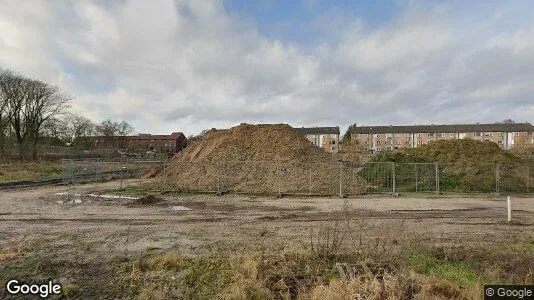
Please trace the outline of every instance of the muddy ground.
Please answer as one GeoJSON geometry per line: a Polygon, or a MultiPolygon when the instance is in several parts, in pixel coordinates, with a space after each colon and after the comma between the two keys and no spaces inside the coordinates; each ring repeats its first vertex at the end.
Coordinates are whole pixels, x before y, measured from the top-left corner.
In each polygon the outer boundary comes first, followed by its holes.
{"type": "MultiPolygon", "coordinates": [[[[343,199],[337,198],[283,198],[228,195],[164,195],[161,201],[139,203],[129,199],[107,199],[96,197],[66,195],[57,193],[84,194],[111,194],[117,183],[110,182],[72,187],[48,187],[0,192],[0,254],[0,268],[9,268],[13,258],[22,252],[41,250],[87,262],[122,256],[134,257],[143,253],[171,249],[192,255],[209,253],[223,249],[252,249],[260,242],[294,244],[305,248],[311,244],[310,237],[312,233],[338,222],[351,221],[350,230],[359,233],[359,243],[373,243],[377,239],[389,239],[395,243],[402,239],[414,243],[429,241],[445,244],[506,244],[521,241],[534,241],[534,198],[513,197],[513,223],[506,223],[506,200],[504,196],[480,197],[419,197],[415,198],[379,196],[343,199]],[[183,206],[191,210],[173,210],[174,206],[183,206]]],[[[87,270],[86,279],[97,279],[99,270],[87,270]]],[[[61,280],[68,281],[69,275],[65,275],[61,280]]],[[[0,278],[2,284],[9,278],[0,278]]],[[[136,182],[128,182],[131,187],[136,182]]],[[[46,276],[54,276],[53,272],[46,276]]]]}

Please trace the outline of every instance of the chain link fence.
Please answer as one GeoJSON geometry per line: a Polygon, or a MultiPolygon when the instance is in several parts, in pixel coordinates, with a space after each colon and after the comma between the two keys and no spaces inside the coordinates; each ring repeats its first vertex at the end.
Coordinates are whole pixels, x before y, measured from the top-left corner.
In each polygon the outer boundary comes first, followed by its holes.
{"type": "Polygon", "coordinates": [[[257,161],[167,162],[158,167],[158,171],[153,173],[152,186],[161,191],[171,192],[226,193],[262,195],[274,195],[280,197],[284,195],[303,196],[346,196],[370,194],[427,193],[492,193],[496,194],[511,193],[529,193],[533,190],[530,185],[534,180],[531,166],[527,164],[467,164],[369,162],[364,164],[343,162],[321,163],[257,161]]]}
{"type": "MultiPolygon", "coordinates": [[[[381,162],[354,163],[334,161],[326,163],[263,161],[229,161],[187,162],[171,161],[167,159],[143,159],[125,158],[115,161],[103,161],[99,158],[87,158],[83,159],[62,159],[61,166],[63,173],[54,178],[52,184],[60,183],[73,185],[90,182],[113,181],[119,189],[136,186],[161,192],[191,192],[220,194],[229,193],[238,194],[282,196],[286,195],[301,196],[337,196],[344,197],[369,194],[426,193],[466,193],[517,194],[532,193],[534,180],[534,164],[491,164],[457,163],[453,164],[435,163],[403,163],[381,162]]],[[[49,182],[44,179],[43,184],[49,182]]]]}
{"type": "Polygon", "coordinates": [[[61,163],[63,168],[63,184],[69,184],[74,185],[82,183],[105,181],[117,181],[119,189],[128,187],[132,179],[142,179],[162,166],[163,160],[122,159],[115,161],[102,161],[98,158],[86,158],[84,159],[62,159],[61,163]]]}

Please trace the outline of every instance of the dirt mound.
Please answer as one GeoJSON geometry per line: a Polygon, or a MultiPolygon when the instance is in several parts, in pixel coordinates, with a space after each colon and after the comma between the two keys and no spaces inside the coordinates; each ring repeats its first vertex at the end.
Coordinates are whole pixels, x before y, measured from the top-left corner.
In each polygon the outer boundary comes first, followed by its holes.
{"type": "Polygon", "coordinates": [[[243,161],[261,161],[265,160],[272,161],[306,161],[311,160],[317,162],[331,162],[333,156],[314,146],[302,135],[297,132],[291,127],[285,124],[266,124],[258,125],[242,124],[227,130],[210,130],[200,139],[190,145],[182,153],[178,154],[179,161],[187,161],[192,162],[201,161],[228,160],[243,161]]]}
{"type": "Polygon", "coordinates": [[[268,124],[256,125],[242,124],[227,130],[210,130],[201,138],[190,145],[175,157],[169,169],[169,184],[179,189],[188,190],[217,191],[227,191],[253,193],[276,193],[279,189],[283,193],[296,193],[300,192],[316,194],[326,193],[331,194],[338,190],[339,166],[338,157],[328,153],[316,147],[302,135],[288,125],[282,124],[268,124]]]}
{"type": "Polygon", "coordinates": [[[507,164],[522,163],[523,161],[509,152],[501,149],[496,143],[485,141],[485,142],[469,139],[457,139],[455,140],[447,140],[437,141],[415,148],[408,148],[395,151],[385,151],[373,157],[372,161],[410,162],[434,162],[458,164],[459,163],[494,163],[507,164]]]}
{"type": "MultiPolygon", "coordinates": [[[[413,180],[414,174],[419,176],[419,184],[427,184],[427,189],[435,189],[436,162],[440,177],[440,190],[463,191],[479,191],[483,192],[504,191],[523,192],[528,190],[529,181],[532,179],[525,161],[502,149],[496,143],[477,141],[470,139],[460,139],[458,140],[449,140],[437,141],[415,148],[409,148],[392,151],[384,151],[374,156],[370,161],[375,162],[396,162],[397,182],[397,188],[405,185],[409,187],[414,186],[413,180]]],[[[378,179],[387,175],[381,173],[391,173],[390,168],[385,168],[380,164],[368,164],[362,171],[367,174],[371,174],[378,179]]]]}
{"type": "Polygon", "coordinates": [[[161,175],[162,169],[164,169],[160,166],[159,166],[148,169],[141,174],[141,178],[144,179],[149,179],[154,178],[160,175],[161,175]]]}

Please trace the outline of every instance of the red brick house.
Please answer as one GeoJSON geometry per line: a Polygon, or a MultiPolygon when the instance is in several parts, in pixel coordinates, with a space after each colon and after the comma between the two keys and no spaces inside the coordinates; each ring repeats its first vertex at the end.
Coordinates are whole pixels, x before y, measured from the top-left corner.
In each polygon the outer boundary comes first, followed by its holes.
{"type": "Polygon", "coordinates": [[[184,134],[180,132],[174,132],[170,135],[162,135],[140,134],[136,136],[126,136],[126,150],[129,152],[137,152],[154,151],[158,153],[175,153],[180,151],[185,148],[187,144],[187,140],[184,134]]]}
{"type": "Polygon", "coordinates": [[[183,133],[179,132],[174,132],[169,135],[161,135],[141,134],[134,136],[94,136],[81,138],[73,142],[72,146],[95,149],[122,149],[129,153],[143,153],[147,151],[153,151],[157,153],[175,153],[180,151],[186,147],[187,143],[187,139],[183,133]]]}

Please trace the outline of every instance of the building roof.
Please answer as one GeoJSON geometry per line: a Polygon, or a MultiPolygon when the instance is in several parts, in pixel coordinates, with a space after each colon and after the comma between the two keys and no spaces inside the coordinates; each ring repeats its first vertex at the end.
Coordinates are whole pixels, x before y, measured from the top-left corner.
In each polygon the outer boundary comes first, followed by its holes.
{"type": "Polygon", "coordinates": [[[400,126],[377,126],[353,127],[350,132],[353,134],[371,134],[394,133],[453,133],[476,132],[534,132],[534,126],[529,123],[497,123],[493,124],[463,124],[441,125],[422,125],[400,126]]]}
{"type": "Polygon", "coordinates": [[[340,130],[339,127],[302,127],[300,128],[295,128],[299,133],[304,134],[340,134],[340,130]]]}
{"type": "Polygon", "coordinates": [[[127,136],[126,138],[130,140],[169,140],[178,138],[181,134],[182,136],[184,134],[180,132],[174,132],[170,135],[158,135],[144,134],[140,134],[136,136],[127,136]]]}
{"type": "Polygon", "coordinates": [[[116,139],[125,140],[172,140],[176,139],[181,136],[183,136],[183,133],[179,132],[173,132],[172,134],[168,135],[160,135],[144,134],[140,134],[133,136],[94,136],[80,137],[83,139],[89,139],[118,140],[116,139]]]}

